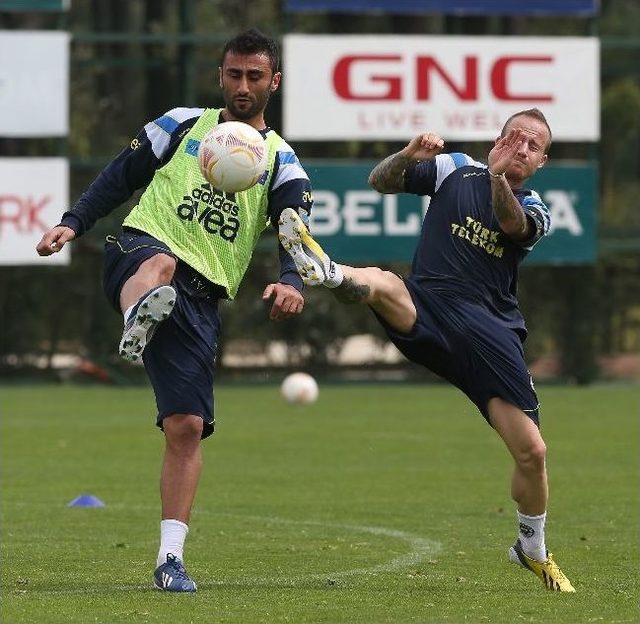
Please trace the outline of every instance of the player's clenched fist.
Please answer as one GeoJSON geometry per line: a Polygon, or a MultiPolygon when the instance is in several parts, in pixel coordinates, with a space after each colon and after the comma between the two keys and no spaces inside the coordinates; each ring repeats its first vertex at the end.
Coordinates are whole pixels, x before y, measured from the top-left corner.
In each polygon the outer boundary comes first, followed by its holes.
{"type": "Polygon", "coordinates": [[[416,160],[428,160],[433,158],[443,150],[444,146],[444,140],[438,135],[434,133],[423,133],[414,138],[410,142],[402,151],[404,155],[416,160]]]}
{"type": "Polygon", "coordinates": [[[65,226],[56,226],[44,234],[41,240],[36,247],[37,253],[41,256],[48,256],[60,251],[62,249],[66,242],[73,240],[75,237],[75,233],[73,229],[65,226]]]}

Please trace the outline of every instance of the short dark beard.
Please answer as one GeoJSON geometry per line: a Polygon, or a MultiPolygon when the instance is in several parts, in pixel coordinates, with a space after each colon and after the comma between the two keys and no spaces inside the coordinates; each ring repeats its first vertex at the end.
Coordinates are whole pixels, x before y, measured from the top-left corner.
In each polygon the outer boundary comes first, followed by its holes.
{"type": "Polygon", "coordinates": [[[247,110],[241,110],[237,108],[231,98],[227,98],[226,94],[223,91],[226,108],[236,119],[244,121],[252,118],[264,111],[268,103],[270,96],[270,92],[267,90],[263,97],[257,99],[247,110]]]}

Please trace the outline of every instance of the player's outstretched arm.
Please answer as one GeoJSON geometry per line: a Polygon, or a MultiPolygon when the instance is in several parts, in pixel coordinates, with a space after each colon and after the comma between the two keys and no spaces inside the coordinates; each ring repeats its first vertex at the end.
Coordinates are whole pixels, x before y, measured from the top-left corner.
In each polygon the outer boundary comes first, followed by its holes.
{"type": "Polygon", "coordinates": [[[433,159],[444,148],[444,139],[433,133],[423,133],[412,139],[404,149],[386,158],[373,169],[368,180],[369,184],[380,193],[397,193],[405,191],[404,172],[408,165],[416,161],[433,159]]]}
{"type": "Polygon", "coordinates": [[[515,158],[523,139],[522,131],[513,129],[504,137],[499,139],[489,154],[488,163],[491,182],[493,211],[497,218],[504,233],[511,238],[518,241],[530,239],[532,227],[520,203],[513,193],[505,173],[515,158]]]}

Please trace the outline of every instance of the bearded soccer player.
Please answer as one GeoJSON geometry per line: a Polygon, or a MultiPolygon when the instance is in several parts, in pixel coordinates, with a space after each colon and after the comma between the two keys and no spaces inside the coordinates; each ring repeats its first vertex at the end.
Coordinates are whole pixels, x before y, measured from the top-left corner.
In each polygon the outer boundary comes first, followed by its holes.
{"type": "MultiPolygon", "coordinates": [[[[119,354],[132,362],[141,357],[156,394],[157,424],[164,432],[166,444],[160,482],[162,509],[161,534],[154,583],[158,589],[173,592],[196,592],[196,585],[183,566],[183,549],[201,467],[201,440],[214,433],[213,386],[214,361],[220,330],[218,300],[234,298],[261,233],[270,222],[275,225],[284,207],[290,207],[307,219],[311,208],[311,188],[306,174],[288,143],[265,124],[264,111],[270,96],[280,86],[279,57],[275,42],[253,29],[236,36],[225,45],[219,70],[219,81],[225,103],[224,109],[196,108],[175,108],[146,124],[128,148],[124,149],[62,218],[61,224],[46,232],[36,250],[45,257],[60,250],[68,242],[87,232],[96,222],[132,196],[135,190],[147,186],[139,202],[125,219],[120,235],[108,237],[105,247],[104,289],[110,302],[125,320],[119,354]],[[199,143],[212,127],[231,120],[245,122],[259,131],[265,139],[269,160],[267,173],[253,188],[237,194],[224,193],[211,187],[200,173],[197,156],[199,143]]],[[[280,245],[280,280],[266,286],[262,299],[273,300],[269,318],[279,320],[301,313],[303,307],[302,282],[292,261],[280,245]]]]}
{"type": "Polygon", "coordinates": [[[543,114],[535,108],[519,112],[509,118],[488,156],[488,167],[461,153],[441,154],[445,141],[433,133],[418,135],[404,149],[380,162],[370,174],[369,183],[380,193],[409,193],[431,197],[410,274],[406,279],[375,267],[357,268],[334,263],[319,246],[295,212],[286,210],[281,215],[280,238],[307,284],[327,286],[341,302],[369,304],[392,341],[407,358],[426,367],[462,389],[504,441],[515,462],[511,485],[512,496],[517,504],[518,537],[508,554],[511,561],[535,573],[550,590],[571,592],[575,590],[546,549],[544,532],[548,497],[545,444],[539,429],[539,403],[522,353],[527,331],[516,298],[518,267],[529,251],[550,229],[549,211],[536,192],[523,188],[524,181],[546,162],[552,133],[543,114]]]}

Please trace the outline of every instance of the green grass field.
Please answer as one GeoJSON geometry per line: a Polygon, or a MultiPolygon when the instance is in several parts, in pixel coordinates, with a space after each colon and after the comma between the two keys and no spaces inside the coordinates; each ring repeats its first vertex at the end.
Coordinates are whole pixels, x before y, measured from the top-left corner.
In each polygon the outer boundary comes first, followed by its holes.
{"type": "Polygon", "coordinates": [[[461,394],[445,386],[364,385],[323,387],[318,403],[305,409],[283,405],[275,387],[222,387],[217,390],[217,433],[205,443],[205,466],[186,549],[187,568],[199,585],[198,595],[165,595],[150,588],[159,528],[158,476],[163,440],[155,427],[151,390],[83,387],[17,387],[1,389],[2,547],[2,622],[180,622],[361,622],[638,622],[638,425],[640,388],[628,386],[601,386],[584,389],[542,386],[543,428],[549,449],[551,500],[547,537],[551,549],[578,591],[573,596],[548,592],[534,576],[507,562],[506,551],[515,537],[515,514],[509,496],[510,461],[498,438],[461,394]],[[66,503],[81,493],[92,493],[107,502],[103,509],[66,508],[66,503]]]}

